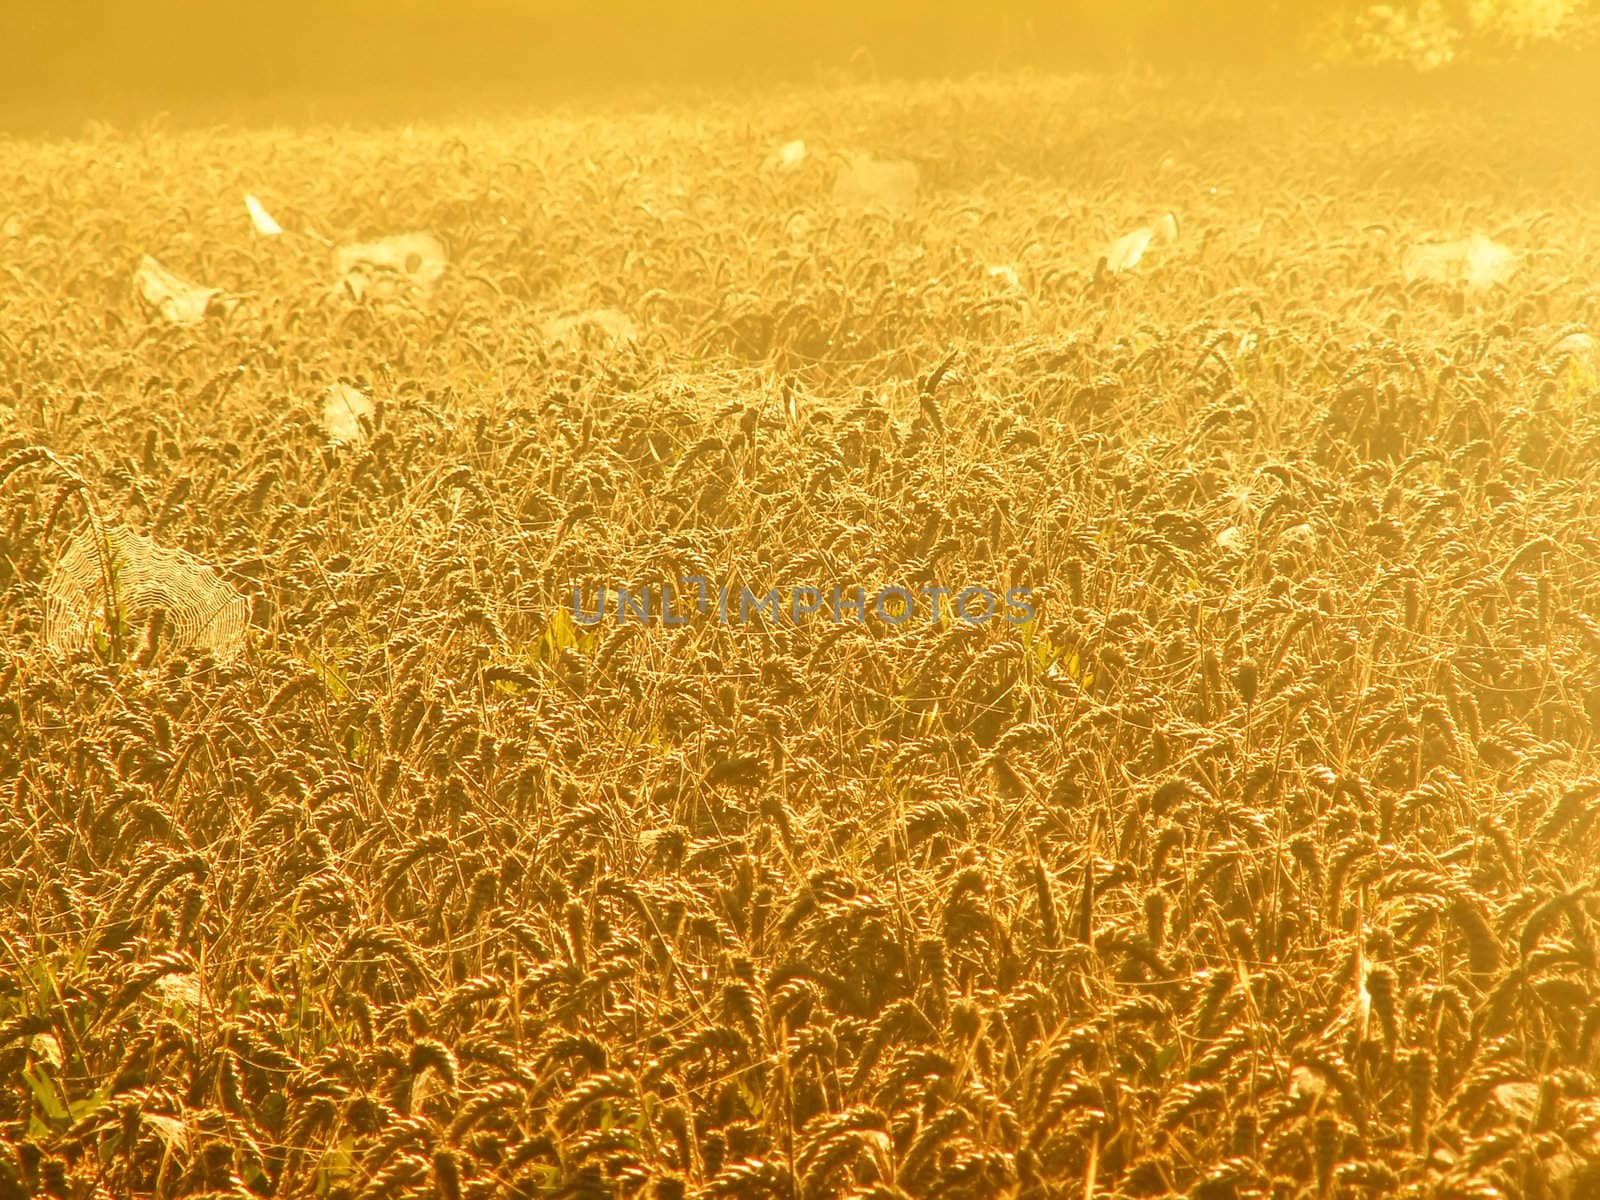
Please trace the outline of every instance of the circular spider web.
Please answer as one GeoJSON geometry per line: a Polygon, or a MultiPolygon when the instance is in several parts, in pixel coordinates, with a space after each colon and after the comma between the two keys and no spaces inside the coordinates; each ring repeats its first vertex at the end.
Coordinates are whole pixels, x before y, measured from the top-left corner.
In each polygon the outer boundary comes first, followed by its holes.
{"type": "Polygon", "coordinates": [[[245,646],[250,610],[248,599],[223,580],[211,566],[184,550],[163,547],[144,536],[122,527],[106,528],[102,545],[91,525],[77,533],[60,558],[45,590],[44,640],[58,654],[85,647],[106,632],[108,579],[112,594],[111,612],[125,630],[160,613],[162,641],[169,648],[208,652],[221,662],[235,658],[245,646]]]}

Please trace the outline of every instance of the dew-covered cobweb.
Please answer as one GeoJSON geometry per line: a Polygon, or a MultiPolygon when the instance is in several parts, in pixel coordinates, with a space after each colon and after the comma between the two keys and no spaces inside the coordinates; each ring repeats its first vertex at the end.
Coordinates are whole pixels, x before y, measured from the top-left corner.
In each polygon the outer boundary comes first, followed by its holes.
{"type": "Polygon", "coordinates": [[[133,530],[115,526],[104,530],[104,563],[95,528],[87,526],[74,536],[59,560],[46,588],[44,638],[49,648],[61,654],[90,645],[106,632],[106,586],[110,577],[113,617],[127,630],[161,614],[161,645],[173,650],[188,649],[210,653],[221,662],[232,659],[244,649],[251,610],[247,598],[223,580],[213,568],[185,550],[163,547],[133,530]]]}

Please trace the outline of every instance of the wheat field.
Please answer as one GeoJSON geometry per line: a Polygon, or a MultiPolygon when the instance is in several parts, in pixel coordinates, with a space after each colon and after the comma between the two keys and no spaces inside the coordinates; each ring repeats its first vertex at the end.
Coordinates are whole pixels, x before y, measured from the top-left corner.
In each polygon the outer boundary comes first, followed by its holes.
{"type": "Polygon", "coordinates": [[[1600,965],[1597,961],[1600,676],[1600,155],[1573,114],[1493,96],[1300,96],[1130,76],[822,86],[656,107],[489,116],[408,127],[184,128],[159,122],[0,145],[0,1197],[1029,1197],[1600,1197],[1600,965]],[[605,591],[693,586],[785,598],[745,619],[581,620],[605,591]],[[919,588],[1028,594],[1027,620],[932,618],[919,588]],[[793,615],[795,589],[916,595],[915,612],[793,615]]]}

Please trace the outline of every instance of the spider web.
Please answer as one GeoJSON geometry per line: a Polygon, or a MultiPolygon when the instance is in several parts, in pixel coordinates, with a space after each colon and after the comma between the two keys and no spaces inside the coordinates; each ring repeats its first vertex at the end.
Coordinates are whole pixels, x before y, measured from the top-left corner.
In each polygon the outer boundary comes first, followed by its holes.
{"type": "MultiPolygon", "coordinates": [[[[245,645],[250,609],[246,598],[223,580],[212,567],[184,550],[166,548],[127,528],[114,527],[104,530],[116,617],[125,629],[159,612],[163,618],[161,640],[169,648],[210,652],[219,662],[235,658],[245,645]]],[[[64,653],[90,645],[97,634],[105,634],[106,575],[92,525],[77,533],[61,556],[45,590],[44,642],[54,651],[64,653]]]]}
{"type": "Polygon", "coordinates": [[[336,267],[341,277],[339,286],[351,297],[359,301],[365,297],[381,300],[429,296],[448,266],[448,254],[442,242],[429,233],[414,232],[390,236],[371,242],[344,245],[335,249],[336,267]]]}

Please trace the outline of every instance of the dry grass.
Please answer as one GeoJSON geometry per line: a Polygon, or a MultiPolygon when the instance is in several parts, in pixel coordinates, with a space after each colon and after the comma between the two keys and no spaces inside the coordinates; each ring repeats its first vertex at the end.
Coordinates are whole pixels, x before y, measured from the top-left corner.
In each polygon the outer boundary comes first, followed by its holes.
{"type": "Polygon", "coordinates": [[[1600,407],[1583,329],[1600,301],[1594,170],[1558,119],[1411,108],[1321,111],[1157,86],[1015,81],[790,96],[749,108],[372,133],[131,133],[6,147],[0,506],[0,1196],[1197,1196],[1595,1196],[1600,1109],[1594,726],[1600,719],[1600,407]],[[252,603],[250,650],[224,665],[168,649],[142,625],[65,661],[41,650],[46,578],[93,510],[216,566],[252,603]],[[574,584],[654,584],[694,573],[736,586],[1031,585],[1038,623],[574,627],[560,615],[574,584]],[[438,234],[452,261],[429,298],[330,298],[332,254],[310,238],[256,239],[240,202],[251,191],[284,226],[351,243],[413,228],[438,234]],[[1510,280],[1474,293],[1402,275],[1407,246],[1483,232],[1521,256],[1510,280]],[[922,196],[893,216],[835,208],[832,163],[851,151],[918,163],[922,196]],[[128,291],[141,255],[241,301],[187,327],[148,321],[128,291]],[[1095,250],[1173,210],[1183,232],[1126,273],[1096,271],[1095,250]],[[375,400],[368,436],[329,446],[320,422],[329,385],[341,379],[375,400]],[[793,172],[762,171],[763,158],[798,136],[812,152],[793,172]],[[561,318],[612,309],[597,332],[561,318]]]}

